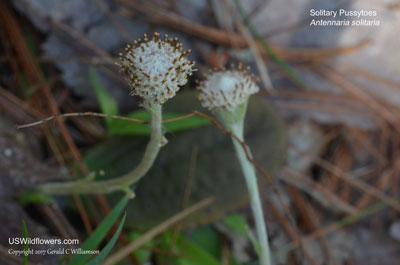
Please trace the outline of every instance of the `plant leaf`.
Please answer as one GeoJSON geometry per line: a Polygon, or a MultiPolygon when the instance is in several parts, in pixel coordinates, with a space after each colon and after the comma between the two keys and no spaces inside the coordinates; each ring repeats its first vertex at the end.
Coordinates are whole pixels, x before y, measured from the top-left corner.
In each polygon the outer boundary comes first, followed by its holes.
{"type": "MultiPolygon", "coordinates": [[[[98,75],[94,67],[91,67],[89,72],[92,85],[96,93],[96,96],[102,113],[112,115],[119,115],[118,107],[116,101],[111,97],[102,84],[98,75]]],[[[105,120],[109,133],[116,135],[150,135],[150,128],[149,124],[141,124],[120,120],[116,120],[109,118],[105,118],[105,120]]],[[[164,127],[167,132],[174,132],[196,128],[209,124],[209,120],[197,116],[193,116],[188,118],[164,124],[164,127]]],[[[149,120],[150,116],[148,112],[144,110],[139,110],[126,115],[126,117],[144,120],[149,120]]],[[[179,114],[163,112],[163,119],[170,119],[179,117],[185,114],[179,114]]]]}
{"type": "Polygon", "coordinates": [[[54,202],[53,198],[50,196],[43,193],[33,192],[25,192],[18,196],[18,200],[22,206],[25,206],[29,204],[36,203],[46,203],[46,204],[54,202]]]}
{"type": "MultiPolygon", "coordinates": [[[[101,223],[84,243],[81,247],[84,250],[92,250],[96,249],[103,240],[124,209],[129,199],[129,196],[124,196],[113,209],[110,213],[101,223]]],[[[81,255],[76,255],[72,257],[68,265],[79,265],[83,264],[90,258],[91,254],[79,254],[81,255]]]]}
{"type": "Polygon", "coordinates": [[[215,257],[192,241],[188,240],[182,236],[180,235],[177,240],[177,244],[185,249],[181,249],[185,256],[177,258],[177,264],[184,265],[201,265],[205,264],[210,265],[221,265],[215,257]]]}
{"type": "MultiPolygon", "coordinates": [[[[248,197],[244,179],[238,164],[231,161],[237,161],[231,140],[227,135],[212,126],[205,126],[198,129],[175,133],[167,136],[169,143],[161,149],[156,166],[152,167],[144,179],[136,184],[135,192],[136,198],[128,203],[126,227],[138,229],[149,229],[174,214],[181,205],[184,192],[187,173],[190,162],[190,153],[194,145],[198,146],[197,166],[192,181],[192,191],[188,204],[194,203],[208,196],[215,196],[216,200],[207,210],[202,210],[193,214],[183,221],[181,225],[203,225],[224,217],[227,212],[231,212],[247,203],[248,197]]],[[[250,98],[246,119],[246,134],[247,144],[251,147],[253,155],[260,164],[270,175],[274,175],[284,159],[286,150],[285,129],[281,119],[265,100],[257,97],[250,98]]],[[[118,177],[130,171],[134,165],[140,161],[148,140],[146,136],[113,136],[97,146],[85,155],[85,162],[92,171],[103,169],[105,174],[97,179],[106,179],[118,177]]],[[[171,105],[164,108],[173,113],[188,113],[201,107],[195,92],[189,91],[171,99],[171,105]]],[[[119,194],[110,194],[107,198],[112,206],[120,200],[119,194]]]]}
{"type": "MultiPolygon", "coordinates": [[[[90,77],[91,82],[96,94],[97,99],[99,103],[100,107],[102,113],[112,115],[118,115],[119,113],[117,104],[114,98],[111,97],[102,84],[98,75],[94,67],[90,67],[89,71],[90,77]]],[[[114,122],[114,120],[110,118],[105,118],[106,125],[109,130],[114,122]]]]}
{"type": "Polygon", "coordinates": [[[251,241],[251,242],[257,253],[261,252],[260,251],[260,247],[259,243],[256,238],[251,232],[249,229],[249,225],[243,216],[239,214],[234,214],[229,216],[224,219],[224,223],[229,227],[240,234],[244,236],[251,241]]]}
{"type": "MultiPolygon", "coordinates": [[[[154,240],[148,240],[144,245],[145,248],[140,248],[135,250],[134,253],[139,263],[140,264],[144,264],[148,263],[148,262],[151,257],[152,253],[150,249],[154,246],[155,243],[154,240]]],[[[132,231],[128,234],[128,238],[130,241],[134,241],[141,237],[143,235],[142,233],[135,230],[136,231],[132,231]]]]}
{"type": "Polygon", "coordinates": [[[199,227],[192,232],[190,236],[190,240],[195,244],[217,259],[220,260],[221,256],[221,248],[222,242],[221,244],[220,236],[216,230],[210,225],[208,226],[203,226],[199,227]]]}
{"type": "MultiPolygon", "coordinates": [[[[121,120],[114,120],[108,131],[113,135],[150,135],[150,124],[145,124],[135,123],[127,121],[121,120]]],[[[201,127],[210,123],[207,119],[197,116],[193,116],[188,118],[167,123],[164,124],[164,127],[167,132],[174,132],[197,128],[201,127]]],[[[150,120],[150,116],[148,112],[144,110],[139,110],[126,115],[126,117],[144,120],[150,120]]],[[[173,113],[163,112],[163,120],[170,119],[179,117],[185,114],[179,114],[173,113]]]]}
{"type": "Polygon", "coordinates": [[[58,264],[59,265],[60,265],[64,264],[68,256],[66,255],[65,254],[58,264]]]}
{"type": "Polygon", "coordinates": [[[125,214],[121,221],[119,226],[117,230],[111,239],[103,249],[94,259],[90,261],[87,265],[100,265],[105,259],[114,246],[122,230],[123,225],[125,221],[126,215],[127,214],[125,214]]]}
{"type": "MultiPolygon", "coordinates": [[[[221,265],[216,257],[208,251],[199,245],[194,241],[179,234],[177,237],[172,249],[174,253],[179,253],[179,255],[176,255],[171,263],[181,265],[201,265],[205,264],[210,265],[221,265]]],[[[171,250],[171,245],[173,242],[173,237],[171,232],[166,232],[163,234],[161,247],[165,249],[171,250]]],[[[161,265],[166,262],[164,254],[163,256],[159,256],[159,261],[161,265]]]]}
{"type": "Polygon", "coordinates": [[[248,224],[242,215],[238,214],[232,214],[224,219],[224,223],[233,230],[246,237],[249,238],[249,236],[246,227],[248,224]]]}

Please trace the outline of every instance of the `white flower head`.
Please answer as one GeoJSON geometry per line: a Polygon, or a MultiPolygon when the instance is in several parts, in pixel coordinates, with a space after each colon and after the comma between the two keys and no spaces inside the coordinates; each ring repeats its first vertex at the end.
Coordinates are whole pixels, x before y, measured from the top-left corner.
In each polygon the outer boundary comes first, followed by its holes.
{"type": "Polygon", "coordinates": [[[164,40],[161,40],[157,32],[150,41],[145,33],[143,40],[139,39],[134,42],[133,46],[129,45],[125,48],[126,54],[120,54],[121,68],[121,74],[125,77],[131,88],[131,95],[136,95],[141,96],[144,100],[154,104],[161,104],[174,96],[181,86],[187,84],[187,76],[192,74],[194,62],[190,62],[186,57],[190,50],[182,52],[182,43],[178,43],[178,38],[172,39],[165,35],[164,40]]]}
{"type": "Polygon", "coordinates": [[[210,109],[219,108],[223,108],[232,112],[238,106],[248,101],[249,96],[259,91],[259,88],[255,81],[254,75],[249,75],[248,72],[249,68],[245,69],[242,68],[242,64],[239,64],[238,70],[233,69],[229,70],[221,69],[217,70],[206,75],[206,79],[198,84],[198,90],[200,90],[199,99],[201,102],[203,107],[210,109]]]}

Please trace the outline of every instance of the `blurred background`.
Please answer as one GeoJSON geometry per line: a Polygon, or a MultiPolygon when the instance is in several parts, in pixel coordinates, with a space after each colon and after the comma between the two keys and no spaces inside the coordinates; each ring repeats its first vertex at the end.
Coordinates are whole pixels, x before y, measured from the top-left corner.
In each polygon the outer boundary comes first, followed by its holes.
{"type": "MultiPolygon", "coordinates": [[[[119,200],[121,194],[88,196],[60,196],[49,202],[48,197],[21,195],[43,181],[76,179],[103,169],[102,179],[117,177],[133,168],[140,159],[148,139],[149,129],[146,125],[93,117],[64,118],[22,130],[15,126],[30,123],[58,113],[93,112],[144,119],[149,118],[140,106],[140,99],[128,96],[130,87],[118,73],[118,55],[128,43],[156,32],[179,38],[184,50],[191,49],[188,59],[196,62],[196,73],[174,98],[165,104],[164,117],[173,118],[197,111],[206,112],[196,100],[195,81],[210,69],[244,62],[259,78],[260,92],[252,98],[247,115],[246,139],[253,151],[255,160],[269,175],[259,174],[265,214],[275,264],[400,264],[399,176],[400,118],[400,55],[399,51],[400,2],[393,0],[147,0],[2,0],[0,4],[0,208],[0,264],[22,264],[22,259],[9,254],[9,238],[23,235],[21,219],[26,220],[30,235],[42,238],[79,238],[82,242],[105,217],[119,200]],[[311,17],[311,10],[364,10],[377,11],[374,17],[311,17]],[[322,20],[378,21],[380,25],[360,26],[311,26],[312,19],[322,20]]],[[[127,220],[115,250],[122,248],[197,202],[211,197],[215,200],[211,205],[166,228],[139,245],[119,264],[257,264],[257,256],[251,244],[253,221],[247,205],[247,195],[242,176],[228,136],[205,119],[196,116],[165,125],[169,143],[164,147],[151,172],[135,186],[136,198],[127,205],[127,220]]],[[[32,255],[29,264],[59,264],[60,255],[32,255]]],[[[32,248],[46,249],[55,247],[40,245],[32,248]]]]}

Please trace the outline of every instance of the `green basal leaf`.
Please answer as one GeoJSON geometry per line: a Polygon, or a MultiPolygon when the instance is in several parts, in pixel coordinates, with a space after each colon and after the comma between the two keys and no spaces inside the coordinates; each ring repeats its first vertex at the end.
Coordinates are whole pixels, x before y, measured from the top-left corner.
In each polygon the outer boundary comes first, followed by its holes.
{"type": "MultiPolygon", "coordinates": [[[[127,217],[125,226],[134,229],[149,229],[176,213],[182,203],[190,162],[190,155],[195,145],[198,151],[195,171],[192,179],[191,194],[188,205],[195,203],[209,196],[215,196],[215,202],[206,209],[198,211],[184,220],[181,225],[199,225],[213,222],[247,203],[248,199],[246,186],[230,137],[213,126],[204,126],[194,130],[187,130],[167,135],[168,143],[162,148],[155,164],[149,171],[146,176],[135,185],[136,198],[127,204],[127,217]]],[[[247,109],[245,132],[245,140],[250,147],[257,163],[272,176],[282,164],[286,153],[286,143],[284,123],[270,106],[268,102],[255,96],[250,99],[247,109]]],[[[149,136],[125,135],[111,137],[86,153],[84,161],[91,171],[104,170],[104,176],[99,176],[97,180],[114,178],[125,174],[133,169],[142,158],[149,136]]],[[[201,106],[196,97],[196,93],[188,92],[183,92],[166,104],[165,110],[171,113],[189,113],[195,110],[201,110],[201,106]]],[[[119,202],[121,194],[115,193],[106,197],[112,206],[119,202]]],[[[259,177],[261,185],[264,179],[259,177]]]]}

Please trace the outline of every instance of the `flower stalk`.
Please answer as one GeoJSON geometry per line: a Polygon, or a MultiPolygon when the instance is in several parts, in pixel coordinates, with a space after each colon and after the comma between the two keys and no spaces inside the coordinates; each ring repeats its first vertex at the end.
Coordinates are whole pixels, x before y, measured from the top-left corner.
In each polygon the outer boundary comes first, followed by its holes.
{"type": "MultiPolygon", "coordinates": [[[[249,194],[251,210],[252,210],[253,216],[255,223],[257,237],[260,249],[259,253],[260,259],[262,265],[271,265],[270,249],[269,246],[267,232],[267,228],[264,220],[264,216],[258,185],[255,169],[247,157],[245,150],[241,143],[233,137],[231,137],[246,183],[249,194]]],[[[223,125],[235,135],[240,141],[244,142],[244,120],[247,107],[247,102],[246,102],[236,108],[235,112],[231,112],[221,109],[219,109],[216,113],[223,125]]],[[[246,146],[248,154],[252,154],[247,146],[246,146]]]]}
{"type": "MultiPolygon", "coordinates": [[[[257,238],[260,245],[260,251],[259,253],[261,262],[259,264],[266,265],[270,265],[271,263],[270,251],[267,234],[267,228],[265,223],[262,205],[259,193],[258,185],[254,167],[247,158],[245,153],[240,143],[236,140],[232,138],[239,162],[240,162],[242,169],[246,182],[249,194],[250,199],[250,203],[254,218],[255,222],[257,238]]],[[[239,132],[234,132],[240,139],[241,137],[237,133],[239,132]]]]}
{"type": "Polygon", "coordinates": [[[54,183],[47,183],[37,186],[38,191],[49,194],[56,194],[60,195],[65,194],[103,194],[118,191],[123,191],[129,193],[133,196],[133,193],[130,186],[140,180],[149,170],[153,164],[158,154],[163,141],[162,124],[162,107],[158,104],[147,104],[146,109],[151,113],[151,135],[144,154],[141,161],[137,167],[127,174],[115,179],[100,181],[96,181],[93,179],[87,179],[87,178],[80,180],[68,182],[54,183]]]}
{"type": "MultiPolygon", "coordinates": [[[[251,153],[247,146],[242,146],[244,139],[243,133],[244,131],[244,122],[249,96],[259,91],[259,89],[254,80],[254,76],[248,74],[248,69],[243,69],[241,63],[237,70],[233,70],[218,69],[213,73],[206,75],[206,80],[199,82],[198,90],[200,90],[199,99],[203,106],[213,111],[224,127],[231,131],[233,144],[244,176],[249,194],[251,207],[255,222],[257,239],[259,244],[260,265],[271,265],[270,249],[268,241],[267,230],[264,219],[263,209],[259,192],[255,168],[246,155],[251,153]]],[[[254,247],[258,250],[258,246],[254,247]]]]}
{"type": "Polygon", "coordinates": [[[119,178],[101,181],[95,181],[94,176],[90,176],[81,180],[61,183],[48,183],[39,185],[37,189],[42,192],[49,194],[101,194],[108,193],[120,190],[128,192],[133,198],[134,194],[130,186],[141,179],[149,170],[153,164],[159,152],[160,148],[165,142],[162,130],[162,104],[174,96],[179,90],[181,86],[187,84],[187,76],[192,75],[194,62],[189,61],[186,57],[190,50],[182,51],[182,43],[178,42],[177,38],[172,39],[165,35],[163,41],[157,32],[156,32],[151,40],[145,33],[143,40],[139,38],[133,45],[128,44],[125,49],[126,53],[120,53],[120,72],[130,86],[131,91],[131,95],[140,96],[143,100],[143,105],[151,116],[151,133],[150,140],[141,161],[138,166],[129,173],[119,178]]]}

